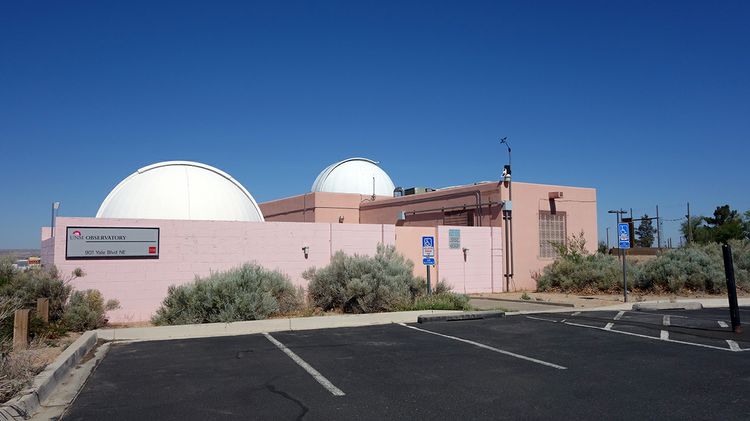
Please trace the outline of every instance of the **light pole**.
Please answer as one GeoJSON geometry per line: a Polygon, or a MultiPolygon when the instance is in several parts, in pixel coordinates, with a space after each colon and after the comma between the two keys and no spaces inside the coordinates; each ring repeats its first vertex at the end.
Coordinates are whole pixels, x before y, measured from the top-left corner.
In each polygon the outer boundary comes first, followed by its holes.
{"type": "Polygon", "coordinates": [[[506,183],[508,190],[508,200],[503,206],[503,219],[505,231],[505,285],[505,291],[510,291],[510,280],[512,279],[514,270],[513,259],[512,221],[512,192],[511,169],[511,148],[507,140],[507,136],[500,139],[500,143],[506,146],[508,153],[508,164],[504,166],[502,177],[502,182],[506,183]]]}
{"type": "Polygon", "coordinates": [[[60,203],[61,202],[57,201],[52,203],[51,216],[51,236],[54,237],[54,231],[55,225],[56,213],[60,206],[60,203]]]}

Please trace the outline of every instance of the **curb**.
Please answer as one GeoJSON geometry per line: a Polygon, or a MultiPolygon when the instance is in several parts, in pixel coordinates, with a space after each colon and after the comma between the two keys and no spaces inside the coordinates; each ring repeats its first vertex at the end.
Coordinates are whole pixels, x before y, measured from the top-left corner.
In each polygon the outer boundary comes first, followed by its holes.
{"type": "Polygon", "coordinates": [[[97,331],[99,338],[109,341],[139,341],[184,339],[229,336],[288,331],[308,330],[381,325],[395,323],[415,323],[420,316],[432,314],[437,315],[447,315],[462,314],[462,311],[452,310],[419,310],[414,311],[324,316],[272,319],[224,323],[214,323],[149,327],[138,328],[104,329],[97,331]]]}
{"type": "Polygon", "coordinates": [[[636,311],[661,310],[699,310],[703,309],[702,303],[698,302],[677,302],[673,303],[639,303],[633,304],[632,309],[636,311]]]}
{"type": "Polygon", "coordinates": [[[0,406],[0,420],[24,420],[29,418],[34,414],[73,367],[78,364],[85,355],[96,345],[98,338],[97,331],[87,331],[60,354],[57,358],[35,377],[30,387],[23,390],[17,396],[0,406]]]}
{"type": "Polygon", "coordinates": [[[468,312],[459,314],[437,315],[422,315],[417,318],[417,323],[425,323],[443,321],[477,320],[481,319],[500,318],[505,317],[505,312],[501,311],[478,311],[476,312],[468,312]]]}
{"type": "Polygon", "coordinates": [[[544,301],[528,300],[513,299],[495,298],[475,296],[471,296],[470,299],[477,299],[506,302],[510,302],[530,304],[535,304],[555,306],[565,307],[569,307],[573,308],[576,305],[569,303],[564,303],[544,301]]]}

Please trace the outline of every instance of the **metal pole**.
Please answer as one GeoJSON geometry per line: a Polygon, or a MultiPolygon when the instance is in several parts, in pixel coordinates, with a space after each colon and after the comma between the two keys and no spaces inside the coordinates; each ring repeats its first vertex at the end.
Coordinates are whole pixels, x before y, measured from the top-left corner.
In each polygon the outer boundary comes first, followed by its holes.
{"type": "Polygon", "coordinates": [[[627,284],[626,267],[626,249],[622,248],[621,250],[623,263],[623,275],[624,297],[624,302],[628,302],[627,284]]]}
{"type": "Polygon", "coordinates": [[[728,296],[732,329],[734,333],[741,333],[742,331],[737,297],[734,271],[731,247],[727,244],[723,244],[722,246],[724,265],[728,292],[728,296]]]}
{"type": "Polygon", "coordinates": [[[426,268],[427,289],[427,294],[430,295],[431,295],[431,291],[430,272],[430,265],[427,265],[426,268]]]}
{"type": "Polygon", "coordinates": [[[610,227],[606,227],[606,239],[607,249],[608,251],[610,247],[608,246],[610,245],[609,238],[609,231],[610,227]]]}
{"type": "Polygon", "coordinates": [[[688,201],[687,204],[687,236],[686,241],[689,245],[692,241],[692,233],[691,222],[690,209],[690,205],[688,201]]]}
{"type": "Polygon", "coordinates": [[[661,250],[661,241],[660,237],[661,227],[661,223],[659,215],[659,207],[660,206],[656,205],[656,210],[657,230],[657,248],[661,250]]]}

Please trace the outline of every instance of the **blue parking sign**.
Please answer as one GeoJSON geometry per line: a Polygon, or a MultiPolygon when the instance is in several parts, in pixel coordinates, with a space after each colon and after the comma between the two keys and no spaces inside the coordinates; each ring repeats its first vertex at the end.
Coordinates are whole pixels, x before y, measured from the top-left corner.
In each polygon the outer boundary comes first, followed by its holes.
{"type": "Polygon", "coordinates": [[[619,248],[626,249],[630,248],[630,231],[628,223],[618,223],[618,234],[619,248]]]}

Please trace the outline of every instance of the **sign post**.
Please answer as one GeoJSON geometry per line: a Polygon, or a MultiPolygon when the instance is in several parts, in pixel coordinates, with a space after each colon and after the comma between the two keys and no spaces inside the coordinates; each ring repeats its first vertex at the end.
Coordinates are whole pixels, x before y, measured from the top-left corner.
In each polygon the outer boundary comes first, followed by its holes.
{"type": "Polygon", "coordinates": [[[619,248],[621,249],[623,265],[623,278],[624,298],[624,302],[628,302],[627,287],[626,264],[626,249],[630,249],[630,234],[629,223],[618,223],[618,232],[619,248]]]}
{"type": "Polygon", "coordinates": [[[423,263],[426,267],[426,271],[427,291],[428,295],[431,294],[430,269],[430,266],[435,265],[435,258],[434,260],[435,253],[434,240],[434,236],[422,236],[422,247],[423,263]]]}

